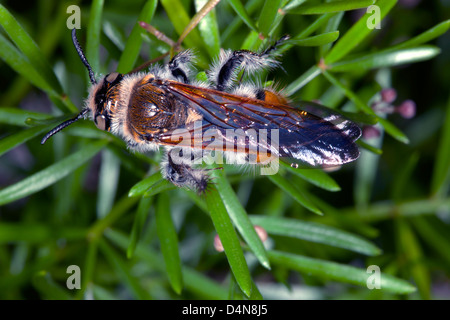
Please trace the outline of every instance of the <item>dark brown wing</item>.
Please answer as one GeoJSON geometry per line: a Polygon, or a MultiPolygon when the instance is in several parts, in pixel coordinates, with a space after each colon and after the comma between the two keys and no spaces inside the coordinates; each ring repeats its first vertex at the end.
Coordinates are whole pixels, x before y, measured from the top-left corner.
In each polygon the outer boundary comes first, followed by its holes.
{"type": "MultiPolygon", "coordinates": [[[[248,151],[268,152],[282,158],[290,158],[295,162],[315,166],[333,166],[343,164],[357,159],[360,154],[355,142],[361,135],[361,129],[355,124],[336,112],[314,103],[308,102],[298,102],[299,109],[288,105],[268,104],[261,100],[246,98],[214,90],[197,87],[176,82],[170,82],[165,89],[202,117],[201,125],[197,124],[197,132],[194,123],[189,124],[177,130],[185,130],[192,138],[192,147],[207,149],[213,139],[207,137],[213,135],[215,140],[222,139],[224,148],[232,144],[235,150],[239,148],[248,151]],[[201,143],[194,144],[195,132],[205,134],[201,143]],[[257,139],[252,138],[255,131],[257,139]]],[[[165,133],[161,133],[158,138],[161,143],[171,145],[178,144],[173,138],[174,129],[165,133]]]]}

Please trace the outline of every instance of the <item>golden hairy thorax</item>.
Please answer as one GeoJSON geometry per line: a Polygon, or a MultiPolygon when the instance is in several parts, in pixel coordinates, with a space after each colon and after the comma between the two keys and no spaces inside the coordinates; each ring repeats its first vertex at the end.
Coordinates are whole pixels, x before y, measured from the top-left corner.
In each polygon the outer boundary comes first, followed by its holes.
{"type": "MultiPolygon", "coordinates": [[[[146,76],[134,77],[134,80],[125,82],[120,90],[120,93],[127,92],[121,96],[121,104],[120,108],[126,110],[126,123],[122,123],[124,126],[124,134],[131,134],[136,141],[153,141],[153,135],[173,129],[182,127],[191,122],[202,119],[202,117],[189,108],[185,104],[174,98],[159,86],[153,82],[154,78],[152,74],[147,74],[146,76]]],[[[116,110],[116,112],[124,112],[121,110],[116,110]]]]}

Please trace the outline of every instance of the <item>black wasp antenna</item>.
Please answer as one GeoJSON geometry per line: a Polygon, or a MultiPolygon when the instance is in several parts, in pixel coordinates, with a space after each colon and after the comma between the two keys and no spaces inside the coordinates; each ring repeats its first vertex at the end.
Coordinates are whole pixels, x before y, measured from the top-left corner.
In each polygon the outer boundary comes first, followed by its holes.
{"type": "MultiPolygon", "coordinates": [[[[81,60],[88,70],[91,83],[93,84],[97,84],[94,73],[90,65],[85,56],[76,36],[76,30],[74,27],[72,30],[72,40],[78,54],[81,60]]],[[[88,108],[84,108],[75,118],[67,120],[56,127],[46,134],[41,141],[41,144],[43,144],[52,136],[73,123],[83,118],[89,110],[88,108]]]]}
{"type": "Polygon", "coordinates": [[[72,40],[78,54],[81,60],[88,70],[89,74],[90,80],[93,85],[97,83],[94,73],[89,63],[86,58],[82,49],[78,41],[76,34],[76,30],[74,27],[72,30],[72,40]]]}
{"type": "Polygon", "coordinates": [[[85,115],[89,110],[88,108],[84,108],[75,118],[67,120],[56,127],[46,134],[41,141],[41,144],[44,144],[49,138],[63,129],[68,126],[77,121],[85,116],[85,115]]]}

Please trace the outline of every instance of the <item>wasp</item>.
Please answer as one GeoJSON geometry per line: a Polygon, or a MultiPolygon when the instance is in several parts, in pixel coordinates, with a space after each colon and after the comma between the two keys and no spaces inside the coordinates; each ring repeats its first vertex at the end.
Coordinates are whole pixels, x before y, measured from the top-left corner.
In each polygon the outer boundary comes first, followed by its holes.
{"type": "Polygon", "coordinates": [[[251,81],[242,81],[242,73],[250,75],[277,67],[280,63],[276,58],[275,50],[287,37],[282,38],[269,48],[258,53],[246,50],[222,50],[219,57],[206,72],[207,81],[196,80],[193,64],[194,54],[189,50],[178,53],[166,65],[150,67],[148,71],[129,74],[109,73],[98,82],[84,54],[73,28],[72,40],[82,62],[88,70],[92,85],[84,107],[76,117],[62,123],[46,134],[41,143],[45,143],[51,136],[75,122],[88,116],[93,120],[98,129],[110,132],[122,138],[130,149],[140,152],[154,151],[163,146],[165,154],[161,167],[162,176],[177,186],[191,188],[201,193],[206,190],[210,179],[207,170],[198,165],[198,158],[206,151],[222,149],[228,162],[244,162],[252,156],[255,164],[266,165],[273,157],[288,161],[294,167],[304,164],[311,167],[328,167],[341,165],[356,160],[360,153],[355,142],[361,135],[361,128],[337,112],[311,102],[290,102],[283,94],[272,87],[259,85],[251,81]],[[275,132],[270,137],[266,134],[268,130],[275,132]]]}

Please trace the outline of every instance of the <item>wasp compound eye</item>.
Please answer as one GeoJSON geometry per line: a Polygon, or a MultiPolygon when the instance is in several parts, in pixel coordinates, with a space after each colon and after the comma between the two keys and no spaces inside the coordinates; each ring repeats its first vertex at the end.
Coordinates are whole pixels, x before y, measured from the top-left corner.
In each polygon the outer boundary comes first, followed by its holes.
{"type": "Polygon", "coordinates": [[[109,74],[105,77],[105,81],[109,83],[113,83],[116,80],[119,75],[119,73],[115,72],[113,72],[109,74]]]}
{"type": "Polygon", "coordinates": [[[97,115],[95,119],[95,123],[98,129],[102,130],[103,131],[107,130],[107,120],[105,116],[103,115],[97,115]]]}

